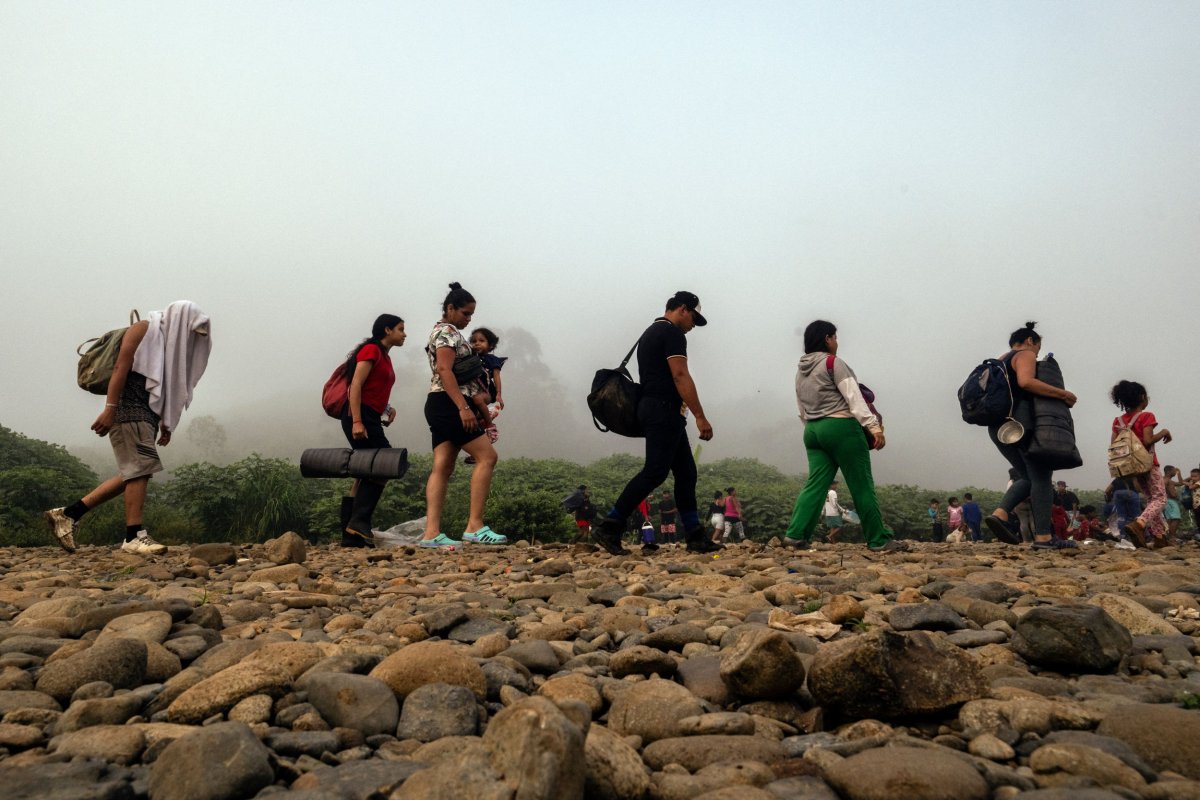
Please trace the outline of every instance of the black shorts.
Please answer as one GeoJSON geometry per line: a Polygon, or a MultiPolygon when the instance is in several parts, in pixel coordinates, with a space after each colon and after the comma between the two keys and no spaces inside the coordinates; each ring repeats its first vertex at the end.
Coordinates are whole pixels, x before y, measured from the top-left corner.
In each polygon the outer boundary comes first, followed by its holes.
{"type": "Polygon", "coordinates": [[[364,449],[391,448],[390,444],[384,432],[381,415],[365,405],[361,406],[362,422],[367,432],[367,439],[355,439],[352,435],[352,419],[348,409],[341,421],[343,431],[352,449],[364,449]]]}
{"type": "Polygon", "coordinates": [[[441,443],[448,442],[459,448],[484,434],[481,428],[468,432],[463,426],[458,408],[447,392],[441,392],[430,392],[427,396],[424,413],[432,435],[432,448],[436,449],[441,443]]]}

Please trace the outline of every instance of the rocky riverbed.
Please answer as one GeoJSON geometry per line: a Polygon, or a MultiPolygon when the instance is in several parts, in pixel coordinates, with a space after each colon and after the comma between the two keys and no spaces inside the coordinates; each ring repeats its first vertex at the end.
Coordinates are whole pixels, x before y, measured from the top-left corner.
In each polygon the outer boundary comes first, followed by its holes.
{"type": "Polygon", "coordinates": [[[1196,545],[1133,553],[1095,547],[1068,553],[1039,553],[997,545],[915,545],[909,552],[876,554],[856,545],[824,546],[810,553],[752,544],[729,547],[716,558],[667,548],[652,556],[611,557],[588,546],[469,548],[462,552],[359,551],[309,546],[292,533],[264,545],[172,547],[165,556],[144,558],[109,549],[0,549],[0,797],[197,800],[278,796],[290,800],[622,798],[665,800],[910,800],[1200,798],[1200,561],[1196,545]]]}

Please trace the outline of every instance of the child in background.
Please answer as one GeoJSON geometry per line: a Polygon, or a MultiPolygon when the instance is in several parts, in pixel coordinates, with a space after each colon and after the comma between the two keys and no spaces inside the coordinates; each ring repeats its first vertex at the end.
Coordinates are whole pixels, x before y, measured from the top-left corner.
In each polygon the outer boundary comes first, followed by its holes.
{"type": "Polygon", "coordinates": [[[1164,469],[1164,486],[1167,497],[1163,513],[1167,526],[1167,537],[1169,541],[1174,542],[1182,517],[1182,508],[1180,500],[1180,489],[1182,485],[1180,472],[1175,466],[1167,465],[1164,469]]]}
{"type": "Polygon", "coordinates": [[[1110,538],[1100,517],[1095,507],[1091,505],[1085,505],[1079,509],[1078,526],[1074,531],[1074,537],[1076,541],[1084,543],[1093,544],[1098,540],[1110,538]]]}
{"type": "Polygon", "coordinates": [[[931,526],[931,537],[933,542],[944,542],[946,536],[942,521],[939,507],[941,502],[936,499],[930,499],[927,512],[931,526]]]}
{"type": "Polygon", "coordinates": [[[1135,549],[1135,545],[1125,532],[1125,527],[1142,513],[1142,500],[1137,488],[1136,480],[1132,476],[1114,479],[1105,490],[1105,496],[1111,499],[1113,507],[1113,523],[1110,527],[1110,533],[1115,533],[1118,540],[1116,547],[1120,549],[1135,549]]]}
{"type": "Polygon", "coordinates": [[[1061,503],[1061,501],[1055,496],[1051,510],[1051,523],[1054,536],[1058,539],[1065,540],[1069,538],[1069,527],[1070,521],[1066,509],[1061,503]]]}
{"type": "Polygon", "coordinates": [[[716,490],[713,496],[713,500],[710,506],[710,523],[713,527],[712,542],[720,542],[724,531],[724,515],[725,503],[723,494],[720,490],[716,490]]]}
{"type": "Polygon", "coordinates": [[[957,497],[951,497],[948,499],[947,516],[947,524],[948,530],[952,532],[957,531],[963,526],[963,512],[957,497]]]}

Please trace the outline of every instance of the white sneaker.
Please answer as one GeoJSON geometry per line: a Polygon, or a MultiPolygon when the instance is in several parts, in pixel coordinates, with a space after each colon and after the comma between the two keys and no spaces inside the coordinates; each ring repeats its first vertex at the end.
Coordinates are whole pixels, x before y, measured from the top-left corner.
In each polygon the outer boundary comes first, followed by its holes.
{"type": "Polygon", "coordinates": [[[73,537],[76,527],[76,522],[65,514],[65,507],[60,507],[44,512],[43,517],[49,525],[52,533],[61,547],[68,553],[74,553],[77,548],[73,537]]]}
{"type": "Polygon", "coordinates": [[[153,540],[145,530],[141,530],[136,535],[134,539],[123,543],[121,546],[122,551],[143,555],[158,555],[167,552],[167,547],[153,540]]]}
{"type": "Polygon", "coordinates": [[[1127,539],[1122,538],[1115,544],[1115,549],[1128,550],[1135,550],[1136,548],[1134,544],[1127,539]]]}

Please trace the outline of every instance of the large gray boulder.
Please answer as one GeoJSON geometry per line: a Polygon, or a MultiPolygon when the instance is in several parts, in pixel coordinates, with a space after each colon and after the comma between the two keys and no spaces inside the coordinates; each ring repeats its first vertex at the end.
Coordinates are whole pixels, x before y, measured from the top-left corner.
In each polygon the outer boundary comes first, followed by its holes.
{"type": "Polygon", "coordinates": [[[911,715],[939,712],[986,695],[988,686],[977,661],[969,654],[933,635],[922,631],[900,633],[881,629],[871,633],[825,644],[817,653],[809,671],[808,688],[819,704],[829,710],[851,717],[893,719],[911,715]]]}
{"type": "Polygon", "coordinates": [[[252,796],[275,780],[269,752],[245,723],[227,722],[208,726],[175,740],[164,748],[150,768],[149,792],[150,800],[237,800],[252,796]]]}
{"type": "Polygon", "coordinates": [[[1091,605],[1062,605],[1035,608],[1026,613],[1018,622],[1012,641],[1012,649],[1028,662],[1044,667],[1078,673],[1106,672],[1115,669],[1132,650],[1132,638],[1129,632],[1100,607],[1091,605]]]}

